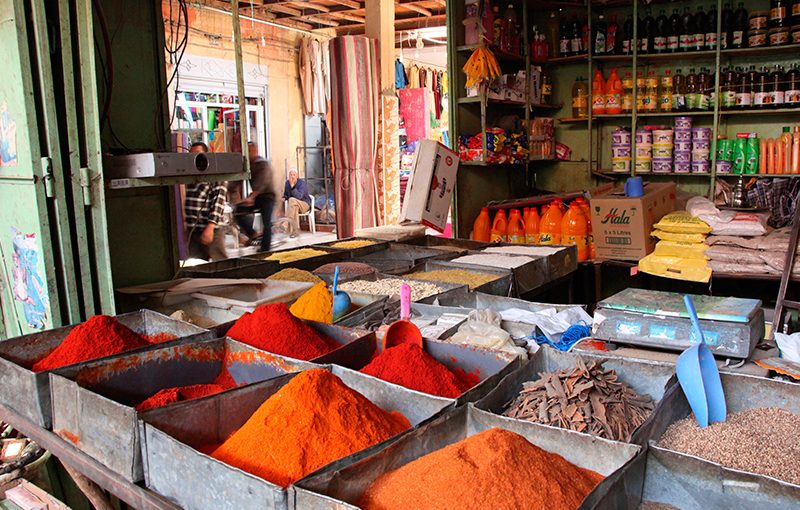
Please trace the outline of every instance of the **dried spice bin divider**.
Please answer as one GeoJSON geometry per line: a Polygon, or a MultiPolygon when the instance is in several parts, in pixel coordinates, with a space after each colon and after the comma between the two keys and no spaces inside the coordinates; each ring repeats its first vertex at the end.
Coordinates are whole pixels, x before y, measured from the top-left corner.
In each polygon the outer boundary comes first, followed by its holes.
{"type": "MultiPolygon", "coordinates": [[[[0,343],[0,401],[41,427],[50,430],[52,423],[51,399],[49,380],[49,371],[33,372],[30,367],[58,346],[77,325],[73,325],[56,329],[9,339],[0,343]]],[[[140,334],[149,335],[164,333],[176,336],[175,340],[156,346],[143,348],[144,350],[213,338],[213,332],[147,309],[115,316],[120,323],[140,334]]]]}
{"type": "MultiPolygon", "coordinates": [[[[246,508],[255,508],[284,510],[294,506],[289,504],[287,489],[228,465],[200,452],[198,448],[221,443],[233,432],[242,426],[262,403],[288,383],[295,374],[289,374],[272,380],[199,400],[182,403],[144,413],[142,422],[145,438],[145,475],[147,487],[164,496],[188,510],[204,510],[211,507],[217,510],[240,510],[246,508]]],[[[397,411],[405,415],[414,427],[451,408],[452,400],[427,396],[400,388],[336,367],[327,367],[346,384],[386,411],[397,411]]],[[[383,448],[402,437],[401,434],[340,460],[336,464],[347,465],[383,448]]]]}
{"type": "MultiPolygon", "coordinates": [[[[691,411],[681,390],[664,397],[663,408],[656,417],[647,454],[647,464],[643,499],[663,503],[690,510],[709,508],[766,508],[780,510],[800,509],[800,486],[766,476],[729,468],[701,458],[658,446],[657,442],[670,425],[690,415],[691,411]]],[[[744,375],[721,373],[721,377],[725,394],[729,420],[732,413],[760,407],[779,407],[800,416],[800,401],[797,384],[744,375]]],[[[757,425],[770,428],[770,422],[757,425]]],[[[798,469],[794,466],[784,466],[788,469],[798,469]]]]}
{"type": "Polygon", "coordinates": [[[234,258],[193,266],[181,268],[177,278],[265,278],[280,270],[280,264],[274,261],[258,260],[243,258],[234,258]]]}
{"type": "MultiPolygon", "coordinates": [[[[560,455],[577,466],[595,471],[606,477],[584,500],[581,508],[617,510],[621,508],[637,508],[643,480],[644,457],[639,446],[590,437],[563,429],[521,427],[516,422],[476,409],[472,403],[457,408],[420,426],[397,441],[357,463],[349,462],[335,462],[295,484],[291,489],[293,508],[324,510],[358,509],[357,502],[363,493],[378,476],[458,441],[491,428],[502,428],[519,434],[538,447],[560,455]]],[[[519,480],[518,483],[539,483],[535,480],[519,480]]],[[[567,485],[569,480],[559,480],[567,485]]]]}

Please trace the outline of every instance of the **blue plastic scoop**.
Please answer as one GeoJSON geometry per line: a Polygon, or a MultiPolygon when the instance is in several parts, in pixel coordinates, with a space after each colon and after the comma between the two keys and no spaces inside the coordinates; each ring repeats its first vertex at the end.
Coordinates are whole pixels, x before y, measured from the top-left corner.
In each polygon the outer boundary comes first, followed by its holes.
{"type": "Polygon", "coordinates": [[[332,290],[333,305],[332,308],[332,318],[334,322],[348,313],[351,306],[351,300],[348,294],[337,289],[339,277],[339,266],[337,265],[335,269],[332,290]]]}
{"type": "Polygon", "coordinates": [[[709,423],[725,421],[727,412],[725,398],[718,369],[713,354],[704,342],[704,338],[693,302],[689,295],[685,295],[684,300],[698,343],[688,348],[679,356],[676,367],[677,376],[682,389],[700,427],[705,428],[709,423]]]}

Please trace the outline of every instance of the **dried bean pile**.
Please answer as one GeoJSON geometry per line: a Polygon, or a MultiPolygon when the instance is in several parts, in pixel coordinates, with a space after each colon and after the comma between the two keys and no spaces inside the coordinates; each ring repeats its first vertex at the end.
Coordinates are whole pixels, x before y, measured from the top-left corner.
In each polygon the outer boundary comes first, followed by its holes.
{"type": "Polygon", "coordinates": [[[377,295],[399,296],[401,285],[406,282],[411,288],[412,301],[416,301],[443,292],[442,288],[434,284],[423,282],[416,282],[392,278],[388,278],[375,281],[357,280],[344,282],[339,285],[340,289],[346,292],[358,292],[377,295]]]}
{"type": "Polygon", "coordinates": [[[295,268],[287,268],[281,270],[267,278],[271,280],[305,282],[317,284],[324,281],[310,272],[295,268]]]}
{"type": "Polygon", "coordinates": [[[302,248],[304,249],[299,249],[273,253],[265,257],[265,260],[275,260],[282,264],[286,264],[287,263],[328,254],[325,251],[308,248],[302,248]]]}
{"type": "Polygon", "coordinates": [[[769,408],[755,408],[728,414],[725,422],[715,423],[705,428],[701,429],[692,415],[671,425],[658,442],[659,446],[702,458],[730,468],[769,476],[800,486],[800,441],[796,438],[800,427],[800,417],[784,409],[771,407],[769,408]]]}
{"type": "Polygon", "coordinates": [[[510,417],[568,429],[614,440],[629,441],[635,429],[645,421],[654,408],[652,397],[639,395],[626,384],[620,381],[614,370],[604,370],[601,363],[593,361],[587,365],[579,356],[574,370],[563,370],[541,374],[538,380],[523,383],[523,390],[507,407],[503,414],[510,417]]]}
{"type": "Polygon", "coordinates": [[[350,240],[346,241],[342,241],[329,245],[333,248],[342,249],[355,249],[374,245],[377,242],[368,240],[350,240]]]}
{"type": "Polygon", "coordinates": [[[418,272],[407,275],[410,278],[428,280],[467,285],[472,289],[498,279],[500,277],[496,275],[477,273],[459,269],[451,270],[435,270],[424,272],[418,272]]]}
{"type": "Polygon", "coordinates": [[[365,263],[353,262],[343,262],[339,263],[330,263],[322,265],[313,271],[316,275],[333,275],[337,266],[340,268],[340,276],[363,276],[375,273],[376,272],[375,268],[365,263]]]}

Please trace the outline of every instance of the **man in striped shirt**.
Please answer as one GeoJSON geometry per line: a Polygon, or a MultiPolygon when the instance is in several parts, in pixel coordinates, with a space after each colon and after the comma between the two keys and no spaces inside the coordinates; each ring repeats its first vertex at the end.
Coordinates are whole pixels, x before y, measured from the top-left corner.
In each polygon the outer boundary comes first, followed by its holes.
{"type": "MultiPolygon", "coordinates": [[[[187,231],[188,254],[192,258],[198,258],[206,260],[222,260],[227,258],[224,242],[224,230],[216,228],[222,223],[224,209],[227,197],[227,190],[226,183],[213,183],[202,182],[194,184],[187,184],[184,208],[184,218],[187,231]]],[[[190,152],[209,152],[206,143],[198,142],[191,145],[190,152]]]]}

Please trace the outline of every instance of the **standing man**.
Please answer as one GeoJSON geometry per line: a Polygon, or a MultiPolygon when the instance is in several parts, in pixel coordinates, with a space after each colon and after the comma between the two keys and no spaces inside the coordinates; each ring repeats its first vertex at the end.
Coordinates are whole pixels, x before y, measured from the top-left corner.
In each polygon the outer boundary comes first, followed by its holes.
{"type": "Polygon", "coordinates": [[[311,200],[306,182],[299,178],[296,168],[289,171],[288,179],[285,184],[283,200],[288,201],[287,208],[287,216],[291,223],[292,232],[290,237],[297,237],[300,228],[299,221],[300,214],[305,214],[310,210],[311,200]]]}
{"type": "MultiPolygon", "coordinates": [[[[190,257],[213,261],[222,260],[227,258],[224,241],[224,230],[216,228],[222,223],[224,209],[227,197],[227,189],[224,183],[215,183],[201,182],[194,184],[187,184],[184,208],[185,223],[187,232],[188,253],[190,257]]],[[[208,152],[208,146],[202,142],[195,142],[190,148],[190,152],[195,153],[208,152]]]]}
{"type": "Polygon", "coordinates": [[[256,235],[253,225],[254,212],[258,211],[261,215],[263,227],[260,250],[264,252],[270,250],[271,242],[271,218],[275,200],[275,195],[272,188],[271,181],[272,172],[270,163],[263,157],[258,154],[258,149],[254,142],[249,142],[248,146],[251,175],[251,186],[253,191],[236,205],[236,221],[242,231],[252,240],[256,235]]]}

